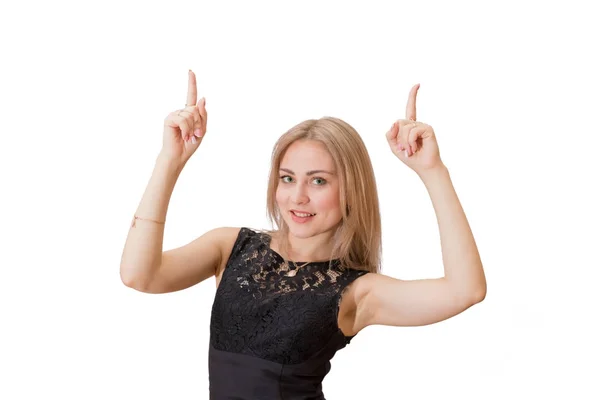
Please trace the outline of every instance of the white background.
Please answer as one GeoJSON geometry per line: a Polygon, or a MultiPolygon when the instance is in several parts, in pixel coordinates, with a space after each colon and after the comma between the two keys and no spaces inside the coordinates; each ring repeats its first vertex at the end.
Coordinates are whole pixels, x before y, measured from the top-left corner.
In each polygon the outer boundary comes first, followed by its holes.
{"type": "Polygon", "coordinates": [[[37,1],[0,6],[1,57],[0,74],[2,250],[0,284],[0,399],[208,399],[207,360],[210,310],[215,291],[214,278],[182,292],[160,295],[141,294],[121,284],[118,266],[131,219],[146,186],[161,145],[163,118],[185,104],[188,68],[196,71],[200,96],[207,96],[209,134],[178,179],[167,217],[165,250],[183,245],[217,226],[269,227],[265,215],[266,187],[270,152],[278,136],[302,120],[330,115],[346,120],[360,132],[370,152],[378,181],[383,223],[384,255],[383,273],[403,279],[435,277],[443,274],[439,238],[432,206],[422,181],[390,153],[384,135],[395,119],[403,118],[408,90],[419,82],[418,119],[434,126],[442,154],[475,235],[489,281],[486,301],[445,322],[416,328],[368,327],[334,358],[323,388],[328,399],[519,399],[548,398],[599,399],[598,305],[599,179],[597,110],[599,105],[598,21],[590,2],[393,2],[305,2],[297,6],[285,2],[175,1],[155,3],[37,1]]]}

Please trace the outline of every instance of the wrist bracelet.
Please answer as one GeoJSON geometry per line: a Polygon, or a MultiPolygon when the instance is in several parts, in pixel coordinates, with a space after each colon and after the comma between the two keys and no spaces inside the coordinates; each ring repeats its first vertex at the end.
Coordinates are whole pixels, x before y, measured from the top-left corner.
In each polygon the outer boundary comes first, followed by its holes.
{"type": "Polygon", "coordinates": [[[131,227],[135,227],[136,225],[136,220],[142,220],[154,222],[160,224],[165,224],[165,221],[159,221],[151,219],[139,217],[136,215],[134,215],[134,217],[132,221],[131,227]]]}

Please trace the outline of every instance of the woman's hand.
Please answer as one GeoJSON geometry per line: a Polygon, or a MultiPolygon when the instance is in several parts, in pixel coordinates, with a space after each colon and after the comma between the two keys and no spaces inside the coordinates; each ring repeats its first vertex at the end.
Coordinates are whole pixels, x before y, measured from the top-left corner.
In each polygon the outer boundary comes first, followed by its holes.
{"type": "Polygon", "coordinates": [[[437,142],[433,128],[426,124],[416,121],[416,100],[417,92],[420,86],[418,83],[410,91],[406,109],[406,119],[402,119],[395,122],[386,134],[388,142],[393,153],[404,163],[420,175],[428,170],[443,166],[441,159],[437,142]]]}
{"type": "Polygon", "coordinates": [[[206,102],[204,98],[197,102],[197,90],[195,74],[190,70],[188,74],[188,90],[186,107],[171,113],[166,117],[164,123],[163,146],[161,154],[170,160],[178,163],[184,165],[198,147],[202,140],[206,132],[207,126],[207,112],[205,106],[206,102]]]}

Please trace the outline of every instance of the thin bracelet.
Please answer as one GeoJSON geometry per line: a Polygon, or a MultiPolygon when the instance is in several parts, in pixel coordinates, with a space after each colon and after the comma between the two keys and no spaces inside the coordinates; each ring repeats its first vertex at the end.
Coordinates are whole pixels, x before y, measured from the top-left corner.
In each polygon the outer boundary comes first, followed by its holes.
{"type": "Polygon", "coordinates": [[[138,217],[137,215],[134,215],[134,217],[132,221],[131,227],[135,227],[136,225],[136,219],[143,220],[154,222],[160,224],[165,224],[165,221],[158,221],[151,219],[138,217]]]}

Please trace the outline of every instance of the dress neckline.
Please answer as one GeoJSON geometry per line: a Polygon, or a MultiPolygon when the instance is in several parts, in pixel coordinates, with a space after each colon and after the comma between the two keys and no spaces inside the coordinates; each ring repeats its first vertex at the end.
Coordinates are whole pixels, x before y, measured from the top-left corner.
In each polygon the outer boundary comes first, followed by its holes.
{"type": "Polygon", "coordinates": [[[264,231],[263,235],[266,236],[265,244],[267,249],[272,254],[282,262],[288,262],[291,268],[295,268],[294,264],[301,265],[304,267],[310,265],[320,265],[338,262],[340,259],[323,260],[319,261],[312,261],[308,262],[304,261],[295,261],[287,260],[278,252],[271,247],[272,236],[264,231]]]}

